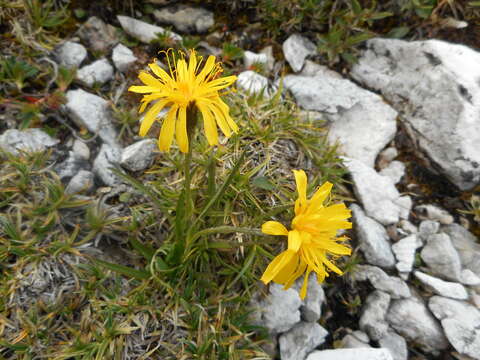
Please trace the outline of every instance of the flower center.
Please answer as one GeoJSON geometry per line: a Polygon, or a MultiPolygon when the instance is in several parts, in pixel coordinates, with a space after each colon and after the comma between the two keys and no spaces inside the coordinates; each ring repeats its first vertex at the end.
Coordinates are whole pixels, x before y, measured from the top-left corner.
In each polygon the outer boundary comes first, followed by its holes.
{"type": "Polygon", "coordinates": [[[178,82],[178,89],[180,93],[184,96],[186,102],[188,102],[192,100],[193,94],[193,90],[190,83],[185,81],[181,82],[178,82]]]}

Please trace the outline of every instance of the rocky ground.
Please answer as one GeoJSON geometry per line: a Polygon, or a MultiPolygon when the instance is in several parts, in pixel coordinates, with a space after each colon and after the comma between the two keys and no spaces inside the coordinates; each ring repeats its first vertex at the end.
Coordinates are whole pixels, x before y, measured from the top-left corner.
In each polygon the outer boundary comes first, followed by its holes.
{"type": "MultiPolygon", "coordinates": [[[[480,190],[480,51],[463,45],[436,40],[413,41],[379,38],[367,40],[359,55],[358,62],[341,74],[318,62],[316,45],[301,34],[292,34],[282,43],[280,56],[270,46],[254,53],[245,49],[236,87],[240,93],[272,97],[280,91],[294,99],[305,119],[325,119],[329,143],[337,148],[348,174],[346,189],[352,193],[353,230],[350,234],[355,262],[341,281],[341,291],[330,284],[322,286],[311,280],[306,300],[302,302],[295,287],[286,291],[274,284],[265,292],[257,292],[250,300],[252,323],[266,328],[271,342],[263,346],[267,354],[283,360],[366,359],[480,359],[480,258],[479,227],[473,216],[457,211],[465,208],[465,200],[480,190]],[[335,305],[342,300],[345,307],[335,305]]],[[[73,84],[65,88],[65,101],[60,110],[65,116],[56,120],[68,129],[56,138],[37,128],[19,130],[7,122],[0,135],[0,149],[16,156],[22,151],[42,151],[55,148],[57,159],[53,169],[65,185],[67,194],[93,193],[102,187],[119,188],[127,186],[114,168],[132,173],[147,171],[157,157],[156,140],[133,137],[129,144],[119,140],[121,131],[111,112],[131,83],[131,76],[144,61],[142,52],[123,43],[111,26],[93,15],[74,34],[57,46],[47,59],[54,67],[78,68],[73,84]],[[108,99],[101,89],[110,84],[113,91],[108,99]],[[79,134],[83,128],[93,135],[87,140],[79,134]]],[[[214,13],[202,8],[186,7],[171,11],[158,6],[153,15],[159,24],[170,24],[174,30],[166,33],[164,41],[179,41],[186,32],[205,34],[214,24],[214,13]]],[[[119,14],[117,20],[125,34],[136,41],[147,44],[165,32],[164,27],[119,14]]],[[[222,51],[203,40],[197,46],[205,53],[219,55],[222,51]]]]}

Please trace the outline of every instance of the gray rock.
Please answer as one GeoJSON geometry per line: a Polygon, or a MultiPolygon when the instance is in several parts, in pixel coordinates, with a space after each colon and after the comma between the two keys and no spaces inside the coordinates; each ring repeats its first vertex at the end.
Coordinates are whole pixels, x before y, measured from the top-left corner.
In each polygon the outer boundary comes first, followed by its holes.
{"type": "Polygon", "coordinates": [[[72,151],[74,152],[75,156],[83,159],[87,161],[90,157],[90,150],[86,143],[77,139],[74,140],[72,151]]]}
{"type": "Polygon", "coordinates": [[[413,267],[415,259],[415,253],[420,244],[415,233],[400,240],[392,245],[392,250],[397,260],[396,267],[399,272],[404,273],[410,273],[413,267]]]}
{"type": "Polygon", "coordinates": [[[12,129],[6,130],[0,137],[0,149],[17,156],[22,152],[42,152],[58,144],[59,140],[53,138],[43,131],[37,128],[33,128],[29,129],[23,130],[12,129]]]}
{"type": "Polygon", "coordinates": [[[58,47],[55,52],[56,58],[60,65],[64,66],[68,68],[78,68],[87,56],[87,51],[84,46],[78,43],[67,41],[58,47]]]}
{"type": "Polygon", "coordinates": [[[71,178],[77,174],[80,170],[88,168],[89,166],[88,162],[82,157],[76,155],[74,151],[69,151],[68,156],[65,160],[57,164],[56,164],[54,168],[61,180],[63,180],[71,178]]]}
{"type": "Polygon", "coordinates": [[[363,253],[368,263],[385,268],[392,268],[396,265],[388,235],[384,227],[374,220],[366,216],[360,207],[354,203],[350,207],[353,213],[353,219],[356,226],[356,231],[360,245],[360,249],[363,253]]]}
{"type": "Polygon", "coordinates": [[[121,166],[131,171],[140,171],[144,170],[152,164],[155,156],[155,151],[157,148],[157,141],[152,139],[146,139],[137,142],[123,149],[120,162],[121,166]]]}
{"type": "Polygon", "coordinates": [[[440,325],[428,310],[421,297],[412,297],[407,299],[393,300],[387,314],[386,318],[390,325],[401,335],[410,341],[414,341],[420,345],[425,351],[430,352],[446,349],[448,346],[448,342],[444,335],[440,325]]]}
{"type": "Polygon", "coordinates": [[[355,159],[343,158],[344,164],[350,172],[354,184],[354,190],[357,197],[362,203],[365,210],[366,214],[384,225],[389,225],[398,222],[400,217],[410,210],[405,208],[400,195],[390,178],[379,175],[374,169],[355,159]]]}
{"type": "Polygon", "coordinates": [[[417,216],[421,219],[434,220],[446,225],[453,223],[454,219],[447,211],[435,205],[431,204],[426,204],[422,205],[415,206],[415,210],[417,214],[417,216]]]}
{"type": "Polygon", "coordinates": [[[316,53],[316,48],[315,44],[308,39],[298,34],[293,34],[286,39],[282,46],[284,56],[294,72],[299,72],[302,68],[307,57],[316,53]]]}
{"type": "Polygon", "coordinates": [[[407,298],[411,296],[410,290],[405,282],[401,279],[397,277],[387,275],[383,270],[377,267],[368,265],[358,265],[355,267],[354,278],[357,281],[364,281],[369,280],[369,281],[375,289],[383,291],[389,294],[392,299],[407,298]]]}
{"type": "Polygon", "coordinates": [[[122,44],[119,44],[113,48],[112,55],[112,60],[117,70],[121,72],[126,72],[130,67],[132,65],[137,61],[137,58],[130,49],[122,44]]]}
{"type": "Polygon", "coordinates": [[[408,360],[408,351],[407,344],[404,338],[393,331],[388,331],[379,341],[379,345],[383,348],[385,348],[389,350],[392,356],[393,360],[408,360]]]}
{"type": "Polygon", "coordinates": [[[322,344],[325,340],[326,336],[328,336],[328,331],[327,331],[317,323],[305,322],[300,322],[287,332],[281,335],[279,340],[281,360],[304,360],[306,356],[318,346],[322,344]]]}
{"type": "Polygon", "coordinates": [[[163,24],[173,25],[178,31],[188,33],[204,33],[211,27],[214,25],[214,17],[213,13],[205,9],[196,7],[192,7],[184,5],[174,5],[157,10],[156,9],[153,13],[157,21],[163,24]]]}
{"type": "Polygon", "coordinates": [[[106,52],[119,41],[114,27],[110,25],[105,24],[102,20],[95,16],[91,16],[79,29],[77,34],[82,40],[92,51],[97,52],[105,53],[106,52]]]}
{"type": "Polygon", "coordinates": [[[361,88],[349,80],[336,77],[329,72],[322,72],[314,76],[286,75],[283,82],[285,89],[292,93],[300,107],[306,110],[318,111],[324,113],[326,119],[331,122],[328,135],[329,143],[339,142],[341,151],[349,157],[359,160],[372,168],[378,153],[395,137],[397,112],[384,102],[380,96],[361,88]]]}
{"type": "Polygon", "coordinates": [[[453,245],[457,251],[460,257],[462,265],[473,272],[478,276],[480,276],[480,244],[477,239],[476,236],[463,227],[457,224],[452,224],[443,228],[443,231],[449,235],[453,245]]]}
{"type": "Polygon", "coordinates": [[[389,147],[384,150],[378,155],[378,168],[383,169],[387,167],[398,155],[398,150],[394,147],[389,147]]]}
{"type": "Polygon", "coordinates": [[[366,50],[352,70],[352,76],[369,87],[381,92],[402,115],[402,119],[415,143],[418,147],[445,176],[462,190],[470,190],[480,181],[480,127],[475,119],[480,118],[480,91],[477,80],[480,76],[480,69],[476,64],[480,63],[480,53],[468,47],[436,40],[418,41],[413,42],[390,39],[371,39],[366,44],[366,50]]]}
{"type": "Polygon", "coordinates": [[[420,254],[422,259],[432,271],[432,273],[448,280],[461,281],[461,265],[460,258],[456,250],[453,246],[449,236],[443,233],[431,235],[427,238],[427,243],[422,250],[420,254]]]}
{"type": "Polygon", "coordinates": [[[433,313],[441,322],[443,328],[448,339],[453,346],[460,354],[469,356],[475,359],[480,359],[480,311],[475,307],[468,303],[439,296],[433,296],[429,301],[429,308],[433,313]]]}
{"type": "Polygon", "coordinates": [[[99,96],[89,93],[81,89],[67,91],[66,95],[67,101],[65,107],[68,112],[70,117],[79,127],[83,127],[96,134],[97,133],[103,141],[112,145],[117,145],[116,137],[117,135],[112,123],[112,117],[108,102],[99,96]]]}
{"type": "Polygon", "coordinates": [[[119,164],[121,156],[121,148],[107,144],[103,144],[98,154],[93,163],[93,171],[96,176],[101,180],[103,184],[110,186],[114,186],[122,183],[121,178],[112,171],[112,168],[114,168],[119,164]]]}
{"type": "Polygon", "coordinates": [[[265,64],[265,69],[269,72],[270,72],[274,69],[275,65],[275,59],[273,53],[273,46],[270,45],[260,50],[260,55],[265,55],[267,59],[266,63],[265,64]]]}
{"type": "MultiPolygon", "coordinates": [[[[311,274],[307,289],[307,294],[305,298],[302,303],[300,310],[302,319],[308,322],[316,322],[320,319],[322,311],[321,310],[322,305],[325,300],[325,294],[321,284],[318,283],[317,279],[316,274],[311,274]]],[[[295,283],[293,287],[299,292],[303,283],[303,278],[299,278],[295,283]]]]}
{"type": "Polygon", "coordinates": [[[390,303],[391,296],[384,292],[376,290],[368,296],[362,309],[362,313],[360,317],[359,324],[360,329],[366,332],[371,340],[377,341],[381,339],[387,331],[389,326],[385,319],[386,314],[390,303]]]}
{"type": "Polygon", "coordinates": [[[404,232],[404,234],[410,235],[408,234],[418,234],[418,228],[408,220],[400,220],[399,225],[400,229],[404,232]]]}
{"type": "Polygon", "coordinates": [[[250,51],[245,51],[244,54],[243,59],[245,68],[249,69],[252,65],[257,64],[259,64],[263,66],[266,66],[268,61],[267,55],[263,53],[258,54],[250,51]]]}
{"type": "Polygon", "coordinates": [[[352,334],[348,334],[342,339],[342,343],[341,347],[344,348],[372,348],[369,344],[370,338],[369,340],[368,335],[361,331],[358,330],[351,333],[352,334]]]}
{"type": "Polygon", "coordinates": [[[352,349],[340,349],[328,350],[316,351],[310,354],[305,360],[372,360],[393,360],[393,359],[388,349],[380,348],[356,348],[352,349]]]}
{"type": "Polygon", "coordinates": [[[80,170],[76,175],[72,177],[67,186],[65,192],[67,194],[75,194],[83,191],[88,192],[92,190],[94,185],[94,175],[92,172],[85,170],[80,170]]]}
{"type": "Polygon", "coordinates": [[[472,286],[476,286],[480,285],[480,277],[475,274],[474,272],[469,269],[463,269],[461,273],[461,282],[462,284],[472,286]]]}
{"type": "Polygon", "coordinates": [[[340,80],[345,79],[340,74],[328,68],[327,66],[316,63],[310,60],[305,60],[305,63],[303,68],[299,75],[303,76],[308,77],[322,76],[335,78],[340,80]]]}
{"type": "Polygon", "coordinates": [[[286,332],[296,324],[300,322],[300,307],[302,303],[297,290],[291,288],[287,290],[283,290],[283,286],[273,282],[269,287],[269,293],[265,298],[260,299],[256,296],[251,300],[252,316],[252,323],[256,325],[266,327],[271,335],[286,332]]]}
{"type": "Polygon", "coordinates": [[[241,89],[252,94],[258,94],[262,92],[263,94],[268,96],[270,95],[269,84],[268,79],[264,76],[250,70],[248,70],[240,73],[237,78],[236,85],[241,89]]]}
{"type": "Polygon", "coordinates": [[[436,221],[430,220],[424,220],[420,223],[419,228],[419,237],[424,241],[426,241],[429,236],[435,234],[437,234],[440,228],[440,223],[436,221]]]}
{"type": "Polygon", "coordinates": [[[87,86],[92,87],[96,83],[103,84],[110,80],[113,76],[114,71],[112,66],[107,59],[103,58],[96,61],[88,65],[83,67],[77,71],[76,75],[76,79],[81,83],[87,86]]]}
{"type": "Polygon", "coordinates": [[[390,162],[390,164],[379,172],[380,175],[389,177],[392,181],[396,185],[402,178],[405,174],[406,170],[404,163],[399,161],[394,160],[390,162]]]}
{"type": "Polygon", "coordinates": [[[468,294],[464,286],[458,283],[444,281],[419,271],[415,271],[414,274],[417,279],[428,289],[439,295],[455,299],[464,300],[468,300],[468,294]]]}
{"type": "MultiPolygon", "coordinates": [[[[164,28],[147,23],[127,16],[117,15],[117,18],[121,25],[124,31],[129,35],[138,40],[147,44],[154,40],[158,39],[158,36],[167,32],[164,28]]],[[[183,37],[173,32],[168,32],[169,38],[175,41],[181,41],[183,37]]]]}

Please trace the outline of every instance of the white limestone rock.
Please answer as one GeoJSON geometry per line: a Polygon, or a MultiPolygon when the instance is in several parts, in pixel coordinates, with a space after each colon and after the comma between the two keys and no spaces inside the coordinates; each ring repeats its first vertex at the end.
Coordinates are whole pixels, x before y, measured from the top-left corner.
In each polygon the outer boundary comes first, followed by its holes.
{"type": "Polygon", "coordinates": [[[94,186],[94,175],[92,172],[85,170],[80,170],[76,175],[72,177],[67,186],[65,190],[65,194],[75,194],[81,192],[88,192],[92,190],[94,186]]]}
{"type": "Polygon", "coordinates": [[[447,340],[444,335],[440,325],[428,310],[425,304],[421,298],[413,295],[411,298],[405,299],[393,300],[388,311],[386,318],[388,322],[397,332],[408,340],[416,342],[427,352],[433,352],[446,349],[449,345],[447,340]]]}
{"type": "MultiPolygon", "coordinates": [[[[158,34],[162,34],[167,33],[165,29],[159,26],[154,25],[132,18],[127,16],[117,15],[117,18],[121,25],[124,31],[129,35],[144,43],[149,44],[152,40],[158,39],[158,34]]],[[[177,41],[181,41],[183,37],[173,32],[168,32],[170,39],[177,41]]]]}
{"type": "Polygon", "coordinates": [[[398,150],[394,147],[389,147],[379,153],[377,160],[377,162],[378,168],[382,170],[388,166],[398,155],[398,150]]]}
{"type": "Polygon", "coordinates": [[[402,120],[418,148],[430,159],[434,168],[439,170],[452,182],[462,190],[470,190],[480,181],[480,127],[477,120],[480,116],[480,88],[477,83],[480,76],[480,53],[466,46],[449,43],[437,40],[417,41],[409,41],[376,38],[366,42],[366,49],[351,73],[356,80],[380,92],[402,115],[402,120]]]}
{"type": "Polygon", "coordinates": [[[283,290],[283,285],[272,283],[269,287],[269,293],[265,298],[261,298],[258,294],[252,298],[251,302],[252,314],[252,323],[259,326],[262,326],[268,329],[269,333],[273,335],[286,332],[301,320],[300,315],[300,308],[302,304],[298,291],[294,289],[283,290]]]}
{"type": "Polygon", "coordinates": [[[480,277],[480,244],[476,236],[459,224],[452,224],[441,229],[449,235],[453,245],[459,254],[463,267],[467,268],[480,277]]]}
{"type": "MultiPolygon", "coordinates": [[[[307,288],[307,293],[305,299],[303,299],[300,309],[302,319],[308,322],[316,322],[320,319],[322,311],[321,310],[322,305],[325,300],[325,294],[321,284],[318,283],[316,274],[311,274],[310,277],[307,288]]],[[[303,284],[303,278],[300,278],[294,283],[293,288],[300,292],[301,287],[303,284]]]]}
{"type": "Polygon", "coordinates": [[[305,360],[372,360],[393,360],[393,359],[388,349],[382,348],[352,348],[350,349],[339,349],[316,351],[310,354],[305,360]]]}
{"type": "Polygon", "coordinates": [[[300,322],[287,332],[279,336],[280,355],[282,360],[304,360],[306,356],[325,341],[326,336],[328,336],[328,331],[317,323],[305,322],[300,322]]]}
{"type": "Polygon", "coordinates": [[[379,341],[380,347],[385,348],[389,350],[392,356],[393,360],[408,360],[408,352],[407,343],[403,337],[392,331],[388,331],[379,341]]]}
{"type": "Polygon", "coordinates": [[[90,157],[90,150],[86,143],[80,140],[76,139],[75,140],[72,149],[73,152],[76,156],[85,160],[88,160],[90,157]]]}
{"type": "Polygon", "coordinates": [[[419,205],[414,208],[419,218],[422,219],[437,221],[442,224],[447,225],[452,224],[454,220],[453,216],[451,215],[445,210],[435,205],[431,204],[422,204],[424,205],[419,205]]]}
{"type": "Polygon", "coordinates": [[[108,102],[99,96],[89,93],[81,89],[69,90],[66,95],[67,101],[65,107],[70,117],[77,125],[77,126],[86,128],[95,134],[97,133],[104,142],[113,145],[117,145],[116,135],[117,136],[115,128],[113,126],[113,122],[112,115],[110,111],[110,107],[108,102]]]}
{"type": "Polygon", "coordinates": [[[11,129],[7,130],[2,134],[0,136],[0,149],[17,156],[23,152],[42,152],[58,144],[60,141],[52,137],[40,129],[36,128],[32,128],[24,130],[11,129]]]}
{"type": "Polygon", "coordinates": [[[84,46],[78,43],[70,41],[67,41],[58,47],[55,51],[56,58],[60,65],[64,66],[68,68],[78,68],[87,56],[87,51],[84,46]]]}
{"type": "Polygon", "coordinates": [[[469,269],[463,269],[460,276],[462,284],[470,286],[476,286],[480,285],[480,277],[475,274],[474,272],[469,269]]]}
{"type": "Polygon", "coordinates": [[[362,203],[365,210],[366,214],[384,225],[388,225],[396,223],[402,217],[409,213],[408,204],[404,204],[405,197],[401,197],[398,191],[395,187],[391,179],[380,175],[372,168],[357,160],[343,157],[344,164],[350,172],[354,185],[354,190],[357,197],[362,203]]]}
{"type": "Polygon", "coordinates": [[[457,282],[461,281],[461,265],[460,258],[456,250],[453,246],[450,237],[442,232],[438,234],[430,235],[427,240],[427,243],[422,250],[420,254],[422,259],[427,265],[431,269],[432,273],[445,279],[457,282]]]}
{"type": "Polygon", "coordinates": [[[439,295],[450,298],[462,300],[467,300],[469,296],[464,286],[458,283],[452,282],[448,282],[434,277],[419,271],[415,271],[414,274],[417,279],[428,289],[439,295]]]}
{"type": "Polygon", "coordinates": [[[98,154],[93,163],[93,167],[92,169],[95,175],[100,179],[102,183],[108,186],[114,186],[118,185],[122,182],[121,178],[112,171],[112,168],[116,168],[120,162],[121,154],[121,148],[107,144],[103,144],[98,154]]]}
{"type": "Polygon", "coordinates": [[[397,112],[383,101],[381,97],[360,87],[348,80],[334,76],[329,72],[322,72],[314,76],[292,75],[286,75],[283,81],[285,89],[291,92],[299,106],[306,110],[318,111],[323,113],[326,119],[330,121],[328,139],[330,143],[340,143],[340,149],[346,156],[359,160],[373,168],[377,155],[394,137],[396,130],[396,122],[397,112]]]}
{"type": "Polygon", "coordinates": [[[117,70],[121,72],[125,72],[138,60],[137,58],[130,49],[122,44],[119,44],[113,48],[112,55],[112,60],[117,70]]]}
{"type": "Polygon", "coordinates": [[[104,22],[99,18],[95,16],[91,16],[80,28],[77,32],[77,35],[81,38],[82,42],[86,44],[91,51],[95,52],[106,53],[110,48],[116,44],[119,40],[116,33],[116,29],[111,25],[104,22]]]}
{"type": "Polygon", "coordinates": [[[112,66],[107,59],[103,58],[83,67],[77,71],[76,75],[76,79],[81,83],[87,86],[92,87],[95,83],[99,84],[103,84],[110,80],[113,76],[114,71],[112,66]]]}
{"type": "Polygon", "coordinates": [[[441,322],[443,328],[448,339],[453,346],[460,354],[469,356],[476,360],[480,359],[480,311],[472,305],[466,302],[446,298],[439,296],[433,296],[429,301],[429,308],[433,313],[441,322]]]}
{"type": "Polygon", "coordinates": [[[356,330],[351,333],[346,335],[342,340],[341,348],[372,348],[369,344],[370,340],[367,334],[366,334],[362,331],[356,330]]]}
{"type": "Polygon", "coordinates": [[[240,73],[237,78],[236,85],[241,89],[252,94],[258,94],[263,92],[264,95],[269,96],[271,93],[269,87],[269,83],[268,79],[264,76],[257,73],[251,70],[247,70],[240,73]]]}
{"type": "Polygon", "coordinates": [[[415,253],[420,244],[419,244],[417,236],[414,233],[400,240],[392,245],[392,250],[397,260],[396,266],[397,270],[401,273],[411,273],[415,259],[415,253]]]}
{"type": "Polygon", "coordinates": [[[393,255],[390,241],[387,233],[384,227],[374,220],[366,216],[360,207],[353,203],[349,208],[352,210],[356,233],[357,233],[360,245],[360,249],[363,253],[368,263],[374,265],[384,268],[393,268],[395,265],[395,259],[393,255]]]}
{"type": "Polygon", "coordinates": [[[424,241],[426,241],[430,235],[437,234],[440,228],[440,223],[436,221],[430,220],[424,220],[420,223],[419,228],[419,237],[424,241]]]}
{"type": "Polygon", "coordinates": [[[387,275],[383,270],[377,267],[368,265],[358,265],[355,267],[354,278],[357,281],[364,281],[369,280],[369,281],[375,289],[383,291],[389,294],[392,299],[407,298],[411,296],[410,290],[405,282],[401,279],[397,277],[387,275]]]}
{"type": "Polygon", "coordinates": [[[256,53],[249,51],[245,51],[243,56],[244,66],[248,70],[252,65],[257,64],[259,64],[263,66],[266,66],[268,61],[267,55],[263,53],[256,53]]]}
{"type": "Polygon", "coordinates": [[[385,319],[386,314],[390,303],[390,295],[382,291],[376,290],[368,296],[363,307],[359,322],[360,329],[367,333],[370,339],[377,341],[381,339],[388,330],[389,326],[385,319]]]}
{"type": "Polygon", "coordinates": [[[295,72],[299,72],[302,68],[307,57],[316,53],[316,48],[315,44],[308,39],[298,34],[293,34],[288,37],[283,44],[282,47],[285,58],[293,70],[295,72]]]}
{"type": "Polygon", "coordinates": [[[392,181],[395,184],[399,183],[405,174],[406,170],[405,164],[403,162],[394,160],[390,162],[390,164],[379,172],[380,175],[389,177],[392,181]]]}
{"type": "Polygon", "coordinates": [[[152,163],[154,159],[155,155],[155,151],[157,148],[157,141],[152,139],[145,139],[130,145],[123,149],[121,156],[120,165],[125,168],[131,171],[140,171],[144,170],[149,167],[152,163]]]}
{"type": "Polygon", "coordinates": [[[186,33],[204,33],[211,27],[214,25],[214,14],[210,11],[202,8],[189,6],[180,4],[166,7],[156,10],[153,13],[157,21],[163,24],[173,25],[178,31],[186,33]]]}

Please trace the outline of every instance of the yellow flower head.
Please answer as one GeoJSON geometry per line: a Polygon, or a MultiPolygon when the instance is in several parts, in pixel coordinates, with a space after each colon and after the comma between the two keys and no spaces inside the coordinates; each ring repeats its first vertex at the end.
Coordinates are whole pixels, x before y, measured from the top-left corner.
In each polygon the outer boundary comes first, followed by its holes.
{"type": "Polygon", "coordinates": [[[292,230],[288,231],[281,223],[274,221],[268,221],[262,225],[262,232],[267,234],[288,236],[288,246],[287,250],[278,255],[268,266],[261,279],[266,284],[272,281],[284,285],[284,289],[288,289],[296,279],[305,273],[304,281],[300,293],[302,299],[306,296],[309,274],[314,271],[320,284],[330,274],[326,271],[330,270],[342,276],[342,271],[334,265],[331,258],[351,254],[351,248],[336,242],[346,240],[346,237],[337,237],[337,231],[341,229],[348,229],[352,227],[351,223],[345,219],[351,218],[351,213],[344,203],[328,206],[324,206],[324,202],[328,199],[333,185],[328,182],[324,183],[315,193],[311,199],[307,199],[306,193],[307,185],[307,176],[303,170],[293,170],[299,196],[295,203],[295,216],[291,223],[292,230]]]}
{"type": "Polygon", "coordinates": [[[172,50],[165,52],[169,67],[168,73],[155,63],[147,65],[155,76],[145,71],[140,72],[139,79],[146,85],[142,86],[130,86],[129,91],[145,94],[142,99],[139,111],[141,114],[150,102],[157,100],[146,113],[139,131],[140,136],[145,136],[159,113],[163,108],[170,107],[162,125],[159,138],[159,147],[161,151],[169,151],[175,133],[179,148],[183,152],[188,152],[189,138],[187,132],[187,108],[194,105],[202,114],[205,133],[209,144],[214,145],[218,144],[217,124],[226,137],[238,131],[238,127],[229,115],[229,108],[220,98],[219,91],[229,86],[236,80],[236,76],[229,76],[221,78],[217,78],[222,71],[221,64],[216,62],[214,56],[209,56],[201,70],[202,58],[198,56],[194,50],[190,50],[188,64],[182,52],[177,60],[172,50]]]}

